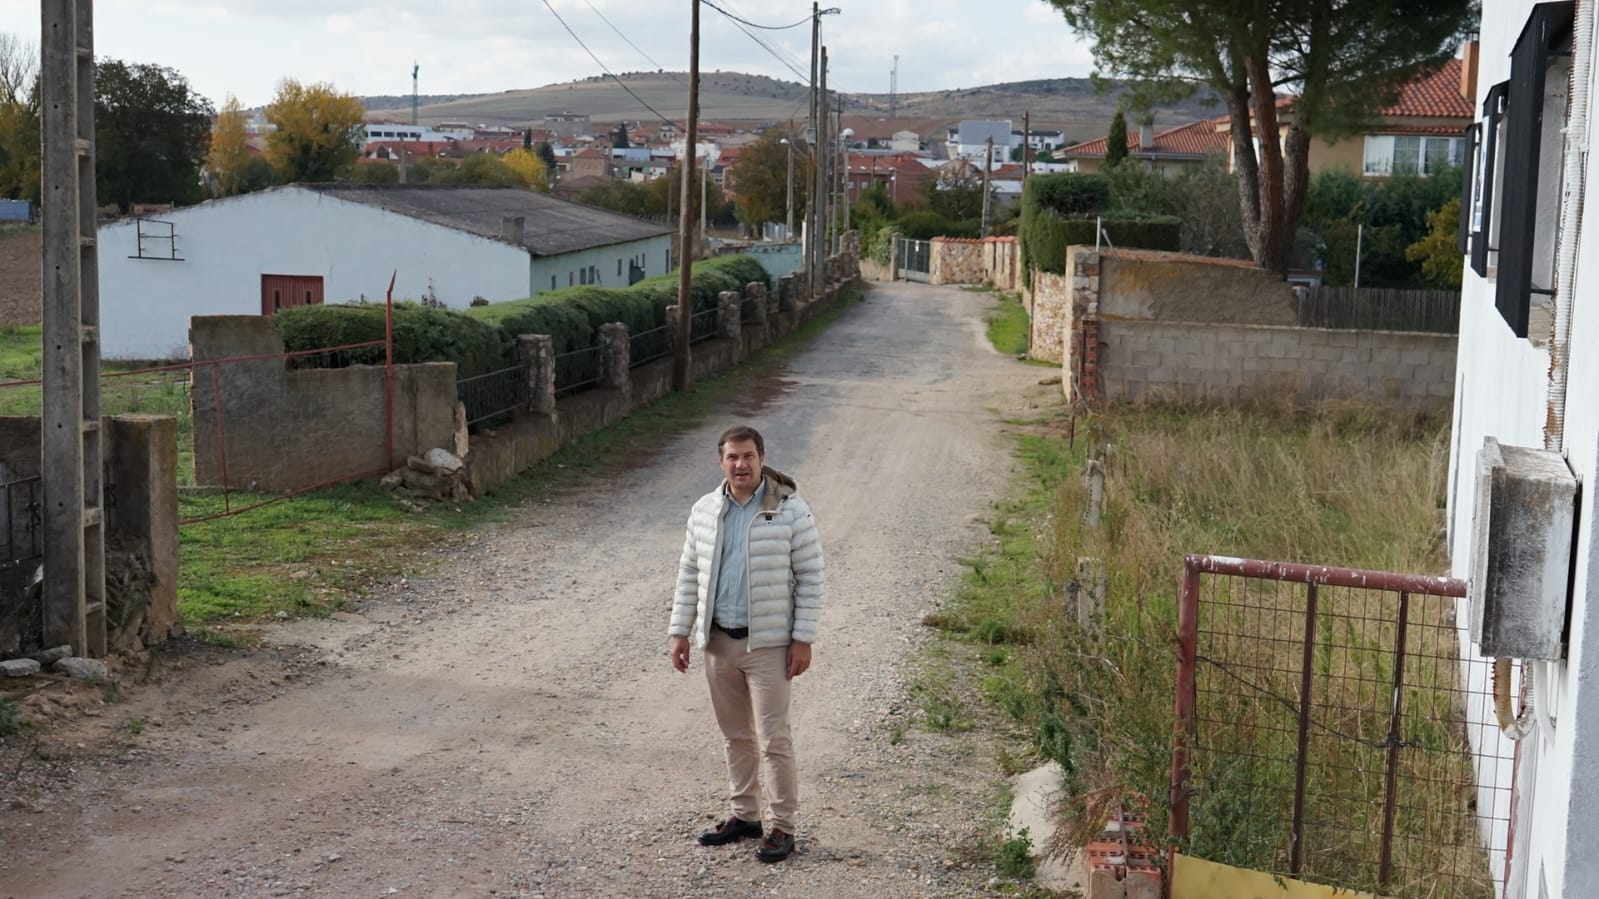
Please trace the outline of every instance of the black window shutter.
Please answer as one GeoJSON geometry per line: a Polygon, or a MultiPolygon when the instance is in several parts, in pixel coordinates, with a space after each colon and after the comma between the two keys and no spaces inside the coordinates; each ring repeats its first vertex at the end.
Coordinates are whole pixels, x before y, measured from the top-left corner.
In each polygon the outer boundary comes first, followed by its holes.
{"type": "Polygon", "coordinates": [[[1482,150],[1483,157],[1482,182],[1478,187],[1482,194],[1481,232],[1474,232],[1471,248],[1471,267],[1480,277],[1486,277],[1488,257],[1491,248],[1493,215],[1496,211],[1495,184],[1499,156],[1501,151],[1499,138],[1509,82],[1502,82],[1489,88],[1483,106],[1483,121],[1482,150]]]}
{"type": "Polygon", "coordinates": [[[1479,122],[1466,127],[1463,132],[1465,148],[1464,158],[1467,167],[1461,175],[1459,222],[1457,240],[1459,253],[1464,256],[1470,252],[1472,233],[1470,229],[1473,195],[1476,174],[1479,170],[1479,155],[1482,151],[1482,137],[1483,125],[1479,122]]]}
{"type": "Polygon", "coordinates": [[[1546,68],[1550,49],[1559,38],[1570,31],[1574,4],[1570,2],[1538,4],[1533,10],[1511,54],[1511,80],[1506,103],[1503,192],[1504,198],[1497,273],[1496,306],[1516,337],[1526,338],[1528,330],[1533,253],[1539,213],[1536,203],[1539,177],[1546,68]]]}

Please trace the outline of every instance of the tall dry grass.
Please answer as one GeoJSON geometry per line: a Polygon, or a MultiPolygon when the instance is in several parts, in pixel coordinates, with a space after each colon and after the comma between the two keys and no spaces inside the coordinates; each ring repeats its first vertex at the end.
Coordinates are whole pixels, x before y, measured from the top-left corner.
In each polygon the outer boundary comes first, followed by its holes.
{"type": "MultiPolygon", "coordinates": [[[[1100,527],[1083,525],[1082,455],[1032,439],[1023,448],[1045,497],[1034,513],[1048,523],[1036,539],[1038,579],[1005,570],[1007,553],[974,564],[978,582],[1009,581],[1010,592],[972,587],[964,598],[965,632],[988,643],[1012,643],[1018,663],[991,676],[989,690],[1014,716],[1032,724],[1041,753],[1061,763],[1068,776],[1070,835],[1082,840],[1102,824],[1106,804],[1130,800],[1149,816],[1155,833],[1164,827],[1171,754],[1178,582],[1185,553],[1205,553],[1415,573],[1440,573],[1446,566],[1439,539],[1447,462],[1447,429],[1436,423],[1395,418],[1350,404],[1315,411],[1125,408],[1081,422],[1077,438],[1104,460],[1108,482],[1100,527]],[[1099,627],[1081,628],[1066,614],[1064,594],[1084,556],[1105,560],[1109,585],[1099,627]]],[[[1215,626],[1235,634],[1212,649],[1267,672],[1245,686],[1214,669],[1202,683],[1216,724],[1204,736],[1216,750],[1196,765],[1192,850],[1221,861],[1286,872],[1283,834],[1292,800],[1293,725],[1303,633],[1302,586],[1268,602],[1276,611],[1229,611],[1227,591],[1263,588],[1222,585],[1215,626]]],[[[1307,828],[1307,874],[1327,882],[1370,889],[1373,833],[1380,832],[1383,751],[1391,686],[1392,625],[1381,625],[1383,597],[1335,598],[1317,644],[1317,739],[1312,739],[1308,794],[1316,801],[1307,828]]],[[[1467,790],[1472,772],[1459,728],[1446,605],[1417,606],[1405,700],[1421,720],[1406,735],[1416,743],[1403,757],[1402,816],[1391,896],[1434,895],[1443,876],[1452,895],[1493,895],[1474,845],[1467,790]]]]}

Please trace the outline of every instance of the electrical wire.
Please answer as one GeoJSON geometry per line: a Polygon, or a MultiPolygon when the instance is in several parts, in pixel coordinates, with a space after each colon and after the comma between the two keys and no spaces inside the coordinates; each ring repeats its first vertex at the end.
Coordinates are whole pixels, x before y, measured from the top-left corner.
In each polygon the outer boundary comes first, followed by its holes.
{"type": "MultiPolygon", "coordinates": [[[[750,23],[738,16],[707,0],[700,0],[704,5],[709,7],[725,17],[754,42],[764,49],[775,59],[799,78],[802,84],[809,84],[810,76],[802,72],[783,55],[764,40],[745,26],[750,23]]],[[[797,24],[804,24],[810,21],[809,17],[805,21],[797,24]]],[[[753,25],[750,27],[761,28],[766,27],[753,25]]]]}
{"type": "Polygon", "coordinates": [[[710,0],[700,0],[703,4],[721,13],[734,21],[755,29],[775,31],[787,30],[807,24],[812,20],[810,16],[790,25],[774,26],[761,25],[742,18],[722,8],[710,0]]]}
{"type": "Polygon", "coordinates": [[[651,57],[629,38],[596,7],[589,0],[585,0],[590,9],[598,16],[620,37],[631,47],[654,66],[658,70],[666,69],[651,57]]]}
{"type": "Polygon", "coordinates": [[[658,111],[640,97],[603,63],[551,5],[550,0],[542,0],[545,6],[569,34],[597,65],[631,97],[663,122],[678,130],[685,130],[681,126],[658,111]]]}

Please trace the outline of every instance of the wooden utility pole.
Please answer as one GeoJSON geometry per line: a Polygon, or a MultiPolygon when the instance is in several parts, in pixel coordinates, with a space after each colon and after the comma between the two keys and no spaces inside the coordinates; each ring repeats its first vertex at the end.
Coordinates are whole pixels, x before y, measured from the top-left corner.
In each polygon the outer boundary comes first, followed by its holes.
{"type": "Polygon", "coordinates": [[[693,225],[690,174],[697,164],[697,119],[699,112],[699,44],[700,0],[692,0],[689,88],[685,152],[682,167],[679,237],[680,243],[677,338],[675,346],[673,370],[673,390],[686,391],[690,382],[690,344],[692,332],[693,302],[692,290],[693,240],[693,225]]]}
{"type": "Polygon", "coordinates": [[[44,513],[43,635],[47,646],[70,644],[75,655],[104,655],[107,639],[105,599],[102,463],[98,332],[99,320],[95,171],[93,0],[42,0],[42,91],[43,195],[42,462],[44,513]]]}
{"type": "Polygon", "coordinates": [[[819,67],[818,126],[816,152],[819,176],[816,186],[817,214],[816,238],[813,242],[813,285],[817,293],[825,289],[825,260],[827,255],[829,223],[831,214],[832,172],[830,122],[830,99],[827,88],[828,72],[828,54],[825,46],[820,49],[819,67]]]}
{"type": "Polygon", "coordinates": [[[1022,158],[1024,170],[1022,181],[1024,188],[1031,170],[1030,112],[1024,112],[1024,135],[1022,147],[1022,158]]]}
{"type": "Polygon", "coordinates": [[[811,143],[809,197],[805,218],[803,247],[805,259],[804,267],[809,291],[815,292],[817,274],[815,253],[819,218],[818,187],[821,181],[820,141],[821,129],[819,122],[820,98],[820,8],[818,2],[813,2],[810,83],[811,90],[808,139],[811,143]]]}

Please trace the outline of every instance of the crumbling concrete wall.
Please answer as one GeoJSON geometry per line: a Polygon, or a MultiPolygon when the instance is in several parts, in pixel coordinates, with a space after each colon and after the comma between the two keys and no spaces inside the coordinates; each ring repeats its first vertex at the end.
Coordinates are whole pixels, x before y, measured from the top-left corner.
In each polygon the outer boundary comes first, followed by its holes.
{"type": "Polygon", "coordinates": [[[388,415],[385,396],[385,370],[382,365],[297,369],[283,355],[284,347],[270,320],[259,316],[198,316],[191,318],[190,343],[195,368],[193,437],[196,484],[265,492],[299,489],[368,474],[381,474],[432,448],[452,445],[457,379],[453,362],[394,366],[393,457],[386,457],[388,415]]]}

